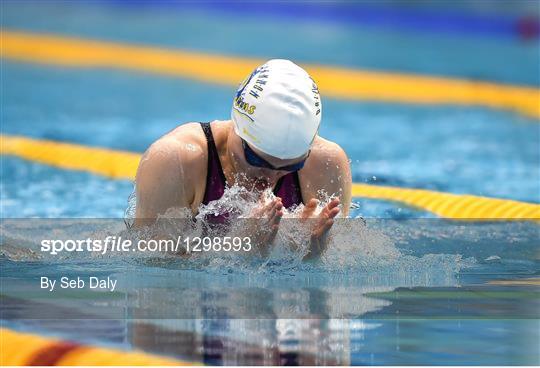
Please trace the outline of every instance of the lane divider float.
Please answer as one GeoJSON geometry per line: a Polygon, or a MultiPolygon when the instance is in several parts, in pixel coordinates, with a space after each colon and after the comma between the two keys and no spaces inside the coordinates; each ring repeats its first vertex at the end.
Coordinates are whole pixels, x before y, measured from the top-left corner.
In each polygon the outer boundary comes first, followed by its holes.
{"type": "Polygon", "coordinates": [[[48,366],[61,365],[84,366],[160,366],[190,366],[201,364],[190,362],[184,362],[179,360],[133,351],[125,351],[91,346],[19,332],[4,328],[0,328],[0,366],[48,366]]]}
{"type": "MultiPolygon", "coordinates": [[[[0,57],[16,61],[73,67],[90,68],[113,68],[175,76],[209,83],[227,85],[236,87],[245,76],[262,63],[262,59],[207,54],[189,51],[66,37],[58,35],[46,35],[1,29],[1,40],[0,57]]],[[[540,88],[429,76],[371,71],[313,64],[301,64],[316,80],[323,96],[356,101],[376,101],[433,105],[437,104],[477,106],[512,110],[533,118],[540,119],[540,88]]]]}
{"type": "MultiPolygon", "coordinates": [[[[512,200],[483,197],[479,196],[445,193],[428,190],[382,186],[354,183],[352,189],[352,197],[358,197],[394,201],[431,212],[441,217],[459,220],[528,219],[540,221],[540,205],[512,200]]],[[[19,136],[0,135],[0,154],[15,156],[27,160],[60,168],[87,172],[115,179],[134,180],[136,172],[141,155],[138,153],[101,148],[47,140],[42,140],[19,136]]]]}

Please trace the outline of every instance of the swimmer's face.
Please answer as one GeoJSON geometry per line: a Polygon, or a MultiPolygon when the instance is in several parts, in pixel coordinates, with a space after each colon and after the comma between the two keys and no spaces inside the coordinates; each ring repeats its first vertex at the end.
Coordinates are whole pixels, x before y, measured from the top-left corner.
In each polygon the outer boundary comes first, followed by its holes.
{"type": "Polygon", "coordinates": [[[308,155],[293,159],[280,159],[269,155],[251,146],[246,146],[248,142],[242,142],[241,138],[235,134],[234,144],[231,150],[234,158],[237,169],[242,172],[255,188],[259,190],[263,190],[270,187],[274,187],[279,179],[290,172],[295,171],[302,167],[302,163],[305,161],[308,155]],[[275,168],[261,167],[258,165],[263,161],[275,168]]]}

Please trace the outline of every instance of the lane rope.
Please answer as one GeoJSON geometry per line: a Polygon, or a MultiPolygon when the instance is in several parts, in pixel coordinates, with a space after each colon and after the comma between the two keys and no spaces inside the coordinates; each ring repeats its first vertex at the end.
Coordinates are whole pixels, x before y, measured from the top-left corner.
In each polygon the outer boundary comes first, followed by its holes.
{"type": "Polygon", "coordinates": [[[187,362],[134,351],[124,351],[90,346],[19,332],[4,328],[0,328],[0,366],[48,366],[52,365],[97,366],[103,365],[112,366],[185,366],[200,365],[199,363],[187,362]]]}
{"type": "MultiPolygon", "coordinates": [[[[56,35],[44,35],[1,29],[1,45],[0,54],[2,58],[16,61],[72,67],[91,68],[112,68],[155,73],[185,78],[210,83],[227,85],[236,87],[244,77],[264,61],[260,59],[207,54],[182,50],[132,45],[85,39],[70,38],[56,35]]],[[[316,80],[323,96],[356,101],[377,101],[434,105],[432,104],[467,105],[512,110],[533,118],[540,119],[540,89],[529,87],[429,76],[380,72],[310,64],[301,64],[316,80]]]]}
{"type": "MultiPolygon", "coordinates": [[[[352,189],[352,197],[359,197],[392,201],[401,203],[428,211],[441,217],[460,220],[530,219],[540,220],[540,205],[536,204],[505,199],[500,199],[469,195],[445,193],[428,190],[382,186],[354,183],[352,189]]],[[[141,154],[136,153],[46,140],[42,140],[18,136],[0,135],[0,154],[14,156],[27,160],[60,168],[88,172],[114,179],[134,180],[141,154]]]]}

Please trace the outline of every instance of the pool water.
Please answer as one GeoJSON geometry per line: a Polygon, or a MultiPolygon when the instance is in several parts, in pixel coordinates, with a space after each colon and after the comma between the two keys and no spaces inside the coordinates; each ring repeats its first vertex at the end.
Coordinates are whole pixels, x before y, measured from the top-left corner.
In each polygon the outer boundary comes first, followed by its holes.
{"type": "Polygon", "coordinates": [[[331,246],[323,260],[313,264],[301,263],[295,254],[273,252],[269,259],[247,258],[242,255],[232,257],[215,254],[185,260],[172,256],[80,255],[44,256],[38,251],[39,239],[48,238],[53,230],[56,238],[83,238],[102,229],[111,229],[113,234],[125,227],[121,220],[49,220],[7,219],[3,221],[2,294],[2,318],[4,326],[95,344],[146,351],[210,364],[414,364],[429,362],[433,364],[537,364],[539,329],[538,267],[538,225],[533,223],[460,224],[434,219],[368,219],[365,226],[354,219],[338,221],[331,246]],[[36,286],[44,274],[50,278],[111,277],[119,281],[113,293],[90,289],[45,291],[36,286]]]}
{"type": "MultiPolygon", "coordinates": [[[[350,219],[340,219],[330,251],[322,261],[311,264],[299,263],[297,254],[275,253],[270,260],[231,258],[183,260],[168,256],[158,257],[88,256],[44,257],[37,252],[40,237],[99,232],[103,226],[113,232],[126,231],[123,218],[134,183],[46,166],[14,157],[1,156],[1,320],[5,327],[95,344],[150,352],[212,364],[433,364],[540,365],[539,226],[533,222],[456,222],[434,218],[433,214],[394,203],[357,198],[350,219]],[[74,277],[92,275],[117,277],[120,286],[112,294],[87,290],[50,295],[35,287],[42,275],[74,277]],[[96,225],[89,218],[102,219],[96,225]]],[[[539,44],[516,39],[389,30],[365,26],[307,21],[289,22],[269,17],[253,19],[196,8],[179,9],[126,7],[89,2],[74,5],[68,2],[3,2],[2,28],[189,49],[217,54],[290,58],[297,61],[539,86],[539,44]]],[[[423,106],[324,99],[324,115],[320,135],[341,145],[350,157],[354,182],[420,188],[540,203],[540,131],[537,120],[509,112],[476,107],[423,106]]],[[[78,69],[19,63],[2,59],[2,133],[138,152],[143,152],[154,140],[183,122],[227,119],[235,88],[181,79],[117,70],[78,69]]]]}

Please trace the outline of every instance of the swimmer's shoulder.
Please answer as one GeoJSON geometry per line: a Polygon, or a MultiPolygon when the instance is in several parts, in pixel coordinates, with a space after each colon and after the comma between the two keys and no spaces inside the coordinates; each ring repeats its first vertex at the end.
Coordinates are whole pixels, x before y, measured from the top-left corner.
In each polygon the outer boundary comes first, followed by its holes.
{"type": "Polygon", "coordinates": [[[181,125],[162,136],[151,145],[145,153],[144,158],[157,161],[175,162],[179,165],[178,170],[183,169],[197,170],[201,163],[206,162],[207,158],[207,146],[206,139],[199,123],[190,122],[181,125]]]}
{"type": "Polygon", "coordinates": [[[199,123],[186,123],[179,126],[158,139],[147,149],[140,161],[136,179],[137,201],[137,218],[154,218],[159,214],[165,213],[167,209],[174,207],[190,207],[195,214],[204,197],[207,171],[208,153],[208,146],[205,135],[199,123]]]}
{"type": "Polygon", "coordinates": [[[310,154],[310,155],[304,167],[308,171],[312,170],[316,171],[320,170],[321,165],[333,164],[339,166],[346,164],[348,165],[348,157],[343,148],[339,144],[323,138],[317,135],[314,140],[310,154]]]}
{"type": "Polygon", "coordinates": [[[147,149],[140,161],[136,181],[138,186],[145,187],[152,191],[160,191],[164,193],[169,193],[171,197],[179,196],[179,202],[193,204],[200,196],[200,188],[206,179],[207,148],[206,140],[199,123],[187,123],[179,126],[158,139],[147,149]]]}
{"type": "MultiPolygon", "coordinates": [[[[350,192],[351,175],[349,161],[345,152],[338,144],[318,136],[316,136],[310,154],[305,164],[303,169],[299,171],[299,177],[302,193],[305,199],[314,198],[318,198],[321,190],[329,194],[343,193],[345,190],[350,192]]],[[[348,194],[345,196],[340,196],[343,202],[347,202],[351,200],[348,194]]]]}

